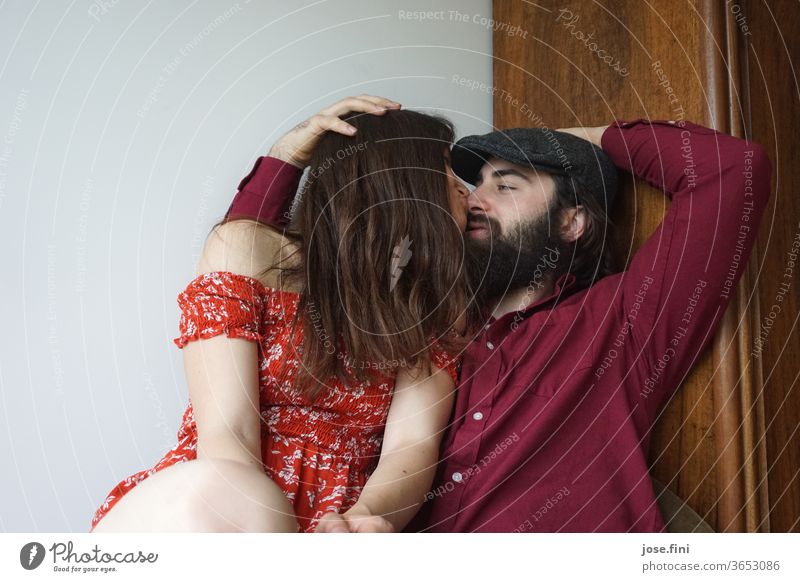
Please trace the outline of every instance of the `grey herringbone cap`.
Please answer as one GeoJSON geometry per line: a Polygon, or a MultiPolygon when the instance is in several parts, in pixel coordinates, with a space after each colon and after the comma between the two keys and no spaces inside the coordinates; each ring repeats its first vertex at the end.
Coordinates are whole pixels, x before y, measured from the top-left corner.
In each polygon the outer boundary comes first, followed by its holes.
{"type": "Polygon", "coordinates": [[[590,142],[571,134],[543,128],[514,128],[481,135],[466,136],[455,143],[452,152],[452,166],[455,173],[468,183],[474,184],[481,169],[488,159],[494,156],[518,165],[530,167],[550,173],[573,177],[579,197],[587,194],[596,198],[602,207],[611,209],[617,192],[618,180],[617,170],[609,158],[601,149],[590,142]]]}

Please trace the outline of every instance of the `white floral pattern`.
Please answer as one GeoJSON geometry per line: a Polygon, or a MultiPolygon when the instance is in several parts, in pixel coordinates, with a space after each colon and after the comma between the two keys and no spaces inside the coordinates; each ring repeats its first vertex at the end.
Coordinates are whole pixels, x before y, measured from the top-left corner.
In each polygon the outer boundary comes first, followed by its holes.
{"type": "MultiPolygon", "coordinates": [[[[330,381],[328,391],[313,403],[291,383],[300,363],[296,358],[287,362],[287,381],[281,382],[277,378],[289,345],[294,353],[302,353],[302,327],[298,326],[295,339],[291,342],[291,323],[300,297],[297,293],[265,287],[257,278],[221,271],[197,276],[177,298],[181,309],[180,336],[172,341],[181,348],[191,341],[225,333],[230,337],[249,339],[259,342],[260,398],[262,425],[262,459],[265,471],[280,487],[294,508],[300,531],[313,532],[321,515],[329,511],[344,512],[356,502],[364,485],[377,464],[383,439],[383,432],[394,387],[393,377],[375,374],[375,381],[347,386],[337,381],[330,381]]],[[[154,467],[131,475],[116,485],[96,511],[91,523],[92,529],[124,494],[150,475],[170,465],[196,459],[197,432],[192,406],[189,401],[177,435],[178,443],[160,459],[154,467]]],[[[459,360],[442,351],[432,342],[433,361],[436,366],[445,370],[457,381],[459,360]]]]}

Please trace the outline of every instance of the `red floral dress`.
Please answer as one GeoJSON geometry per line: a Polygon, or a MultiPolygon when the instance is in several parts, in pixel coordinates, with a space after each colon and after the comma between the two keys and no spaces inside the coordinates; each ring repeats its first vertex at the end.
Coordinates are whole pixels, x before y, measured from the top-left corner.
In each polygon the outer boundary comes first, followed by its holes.
{"type": "MultiPolygon", "coordinates": [[[[364,485],[377,464],[382,444],[384,427],[393,393],[394,378],[375,373],[376,380],[366,383],[354,382],[347,386],[336,380],[329,380],[327,393],[312,404],[290,381],[301,363],[293,357],[287,366],[287,381],[278,382],[280,367],[290,346],[291,322],[297,308],[299,295],[294,292],[266,287],[257,279],[224,271],[202,274],[194,279],[177,298],[181,311],[179,337],[173,340],[180,349],[193,340],[208,338],[225,333],[230,337],[257,341],[259,345],[260,401],[262,424],[262,459],[265,471],[281,488],[294,508],[300,531],[313,531],[321,515],[330,511],[344,512],[356,502],[364,485]]],[[[190,401],[177,434],[178,443],[151,468],[135,473],[119,482],[96,511],[91,523],[92,529],[120,498],[148,476],[173,464],[196,459],[197,430],[190,401]]],[[[439,349],[434,340],[432,344],[433,364],[448,372],[456,382],[460,360],[439,349]]],[[[302,326],[298,326],[294,347],[302,342],[302,326]]]]}

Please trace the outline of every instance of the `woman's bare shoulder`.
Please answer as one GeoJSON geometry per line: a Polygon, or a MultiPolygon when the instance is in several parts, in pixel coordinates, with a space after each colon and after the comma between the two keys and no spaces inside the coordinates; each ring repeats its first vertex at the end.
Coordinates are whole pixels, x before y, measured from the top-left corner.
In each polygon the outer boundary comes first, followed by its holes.
{"type": "Polygon", "coordinates": [[[197,275],[214,271],[229,271],[255,278],[268,287],[294,290],[281,283],[280,268],[294,267],[298,263],[300,255],[298,245],[275,228],[253,220],[233,220],[217,226],[208,236],[203,253],[198,264],[197,275]]]}

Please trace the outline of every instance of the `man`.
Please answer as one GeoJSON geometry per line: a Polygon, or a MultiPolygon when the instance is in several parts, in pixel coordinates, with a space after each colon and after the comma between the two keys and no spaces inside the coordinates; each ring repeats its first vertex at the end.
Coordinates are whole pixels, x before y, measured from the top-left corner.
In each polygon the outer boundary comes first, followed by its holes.
{"type": "MultiPolygon", "coordinates": [[[[477,187],[467,196],[468,220],[465,242],[469,250],[470,276],[487,315],[484,327],[465,351],[452,419],[443,440],[436,478],[420,512],[404,531],[463,532],[658,532],[666,529],[654,496],[647,460],[651,430],[662,409],[711,340],[747,262],[770,191],[770,163],[760,146],[687,122],[635,120],[602,127],[556,131],[522,128],[461,139],[451,152],[454,173],[477,187]],[[614,273],[607,243],[608,215],[616,189],[615,165],[665,191],[671,202],[663,222],[634,255],[626,271],[614,273]]],[[[284,223],[300,174],[298,158],[276,148],[272,157],[262,157],[243,181],[227,217],[258,219],[279,226],[284,223]]],[[[325,130],[341,131],[334,108],[314,120],[316,135],[325,130]]]]}

